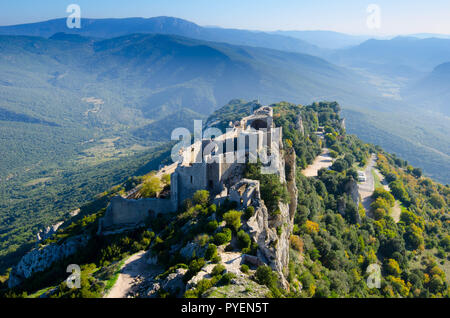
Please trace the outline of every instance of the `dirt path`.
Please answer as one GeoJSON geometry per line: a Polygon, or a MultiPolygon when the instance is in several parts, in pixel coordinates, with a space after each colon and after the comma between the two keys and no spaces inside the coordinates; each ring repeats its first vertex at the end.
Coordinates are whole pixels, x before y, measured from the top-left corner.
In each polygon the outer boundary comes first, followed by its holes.
{"type": "Polygon", "coordinates": [[[330,155],[329,153],[329,149],[325,148],[324,148],[321,154],[315,158],[314,162],[301,172],[306,176],[309,177],[314,177],[318,175],[318,171],[322,168],[326,168],[330,167],[333,163],[333,159],[330,155]]]}
{"type": "Polygon", "coordinates": [[[160,272],[156,267],[147,263],[146,251],[142,251],[135,254],[128,258],[121,270],[118,277],[117,281],[108,294],[104,298],[127,298],[128,296],[133,290],[137,282],[141,281],[145,278],[160,272]]]}
{"type": "Polygon", "coordinates": [[[392,218],[394,219],[395,223],[398,223],[400,220],[401,211],[400,202],[396,200],[395,203],[394,207],[392,208],[390,213],[392,218]]]}

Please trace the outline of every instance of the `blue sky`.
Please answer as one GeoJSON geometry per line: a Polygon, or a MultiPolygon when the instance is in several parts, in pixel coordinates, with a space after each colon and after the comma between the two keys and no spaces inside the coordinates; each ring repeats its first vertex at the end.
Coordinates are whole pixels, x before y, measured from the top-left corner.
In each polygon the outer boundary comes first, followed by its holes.
{"type": "Polygon", "coordinates": [[[441,33],[450,34],[450,0],[430,0],[426,1],[410,0],[301,0],[125,0],[19,0],[0,0],[0,25],[8,25],[33,22],[67,16],[66,7],[72,3],[80,5],[83,17],[95,18],[118,17],[149,17],[165,15],[183,18],[201,25],[212,25],[216,26],[258,30],[330,30],[356,34],[374,34],[386,35],[420,33],[441,33]],[[366,21],[369,14],[366,11],[369,4],[377,4],[381,10],[380,29],[368,29],[366,21]]]}

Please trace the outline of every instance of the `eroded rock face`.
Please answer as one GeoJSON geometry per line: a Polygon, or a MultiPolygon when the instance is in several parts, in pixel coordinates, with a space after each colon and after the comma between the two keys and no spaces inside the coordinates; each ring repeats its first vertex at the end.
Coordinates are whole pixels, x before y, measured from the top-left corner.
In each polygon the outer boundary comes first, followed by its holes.
{"type": "Polygon", "coordinates": [[[188,290],[196,286],[200,280],[201,281],[203,279],[208,279],[212,277],[211,275],[213,268],[217,265],[215,264],[207,264],[194,276],[187,282],[186,286],[186,290],[188,290]]]}
{"type": "Polygon", "coordinates": [[[54,263],[76,253],[79,249],[87,244],[89,237],[84,235],[80,235],[71,238],[59,245],[55,243],[47,245],[43,247],[34,249],[22,257],[18,264],[11,271],[7,287],[12,288],[20,284],[25,279],[29,278],[34,274],[46,270],[54,263]]]}
{"type": "Polygon", "coordinates": [[[287,172],[282,174],[285,178],[290,198],[289,204],[279,202],[279,209],[280,213],[274,216],[270,215],[260,195],[260,184],[256,181],[243,179],[238,185],[242,190],[244,187],[243,183],[247,183],[243,195],[243,201],[247,205],[252,205],[255,209],[255,214],[247,221],[246,228],[251,237],[258,245],[257,257],[263,262],[267,264],[280,274],[282,283],[285,288],[289,288],[286,278],[289,260],[290,236],[292,232],[294,218],[297,206],[297,197],[298,191],[295,181],[295,173],[296,169],[295,160],[295,153],[293,149],[286,149],[282,167],[287,172]]]}
{"type": "Polygon", "coordinates": [[[180,255],[186,259],[187,260],[191,260],[194,256],[199,257],[204,257],[206,250],[207,246],[199,246],[197,243],[193,242],[189,242],[187,245],[180,250],[180,255]]]}
{"type": "Polygon", "coordinates": [[[153,298],[157,297],[160,290],[170,293],[170,295],[180,298],[183,297],[186,287],[185,282],[184,284],[183,278],[187,271],[188,270],[181,268],[177,268],[174,272],[170,274],[165,278],[157,281],[153,281],[150,287],[146,293],[146,297],[153,298]]]}
{"type": "Polygon", "coordinates": [[[46,228],[42,229],[38,232],[36,236],[37,242],[43,241],[53,235],[64,222],[61,221],[51,226],[47,226],[46,228]]]}
{"type": "MultiPolygon", "coordinates": [[[[361,202],[357,183],[353,178],[346,183],[345,187],[345,191],[349,196],[354,203],[355,203],[357,210],[358,210],[360,202],[361,202]]],[[[343,200],[342,200],[338,202],[338,211],[341,215],[345,215],[346,205],[345,201],[343,200]]],[[[358,211],[356,211],[355,216],[354,215],[356,223],[361,223],[361,218],[358,211]]]]}

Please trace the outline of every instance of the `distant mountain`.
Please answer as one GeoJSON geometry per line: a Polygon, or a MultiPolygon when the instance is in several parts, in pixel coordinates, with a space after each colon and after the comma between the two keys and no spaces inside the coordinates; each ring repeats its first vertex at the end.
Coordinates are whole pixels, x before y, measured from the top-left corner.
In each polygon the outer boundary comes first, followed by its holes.
{"type": "Polygon", "coordinates": [[[418,33],[416,34],[412,34],[408,36],[424,39],[425,38],[437,38],[450,39],[450,34],[445,34],[427,33],[418,33]]]}
{"type": "Polygon", "coordinates": [[[69,29],[66,24],[66,19],[64,18],[35,23],[0,27],[0,35],[20,35],[48,37],[61,32],[99,38],[111,38],[136,33],[154,33],[178,35],[201,40],[220,42],[226,42],[231,44],[270,48],[274,49],[318,55],[323,54],[325,51],[316,46],[301,40],[286,36],[262,32],[233,29],[229,29],[214,27],[202,27],[194,23],[181,19],[170,17],[156,17],[152,18],[134,18],[112,19],[81,19],[81,29],[69,29]]]}
{"type": "Polygon", "coordinates": [[[418,77],[425,73],[430,71],[437,65],[448,61],[450,54],[450,39],[444,39],[432,38],[420,39],[412,37],[397,37],[390,40],[377,40],[371,39],[353,48],[339,50],[330,56],[329,60],[339,64],[367,69],[381,74],[410,77],[418,77]]]}
{"type": "Polygon", "coordinates": [[[411,102],[420,102],[426,105],[427,109],[438,111],[450,117],[450,61],[439,65],[428,75],[422,79],[408,87],[405,91],[403,95],[407,97],[411,102]]]}
{"type": "Polygon", "coordinates": [[[340,49],[358,45],[372,38],[371,36],[361,35],[351,35],[339,32],[318,30],[311,31],[276,31],[272,34],[276,34],[293,37],[310,43],[319,47],[329,49],[340,49]]]}
{"type": "Polygon", "coordinates": [[[259,98],[263,103],[271,103],[282,97],[301,103],[308,103],[314,100],[343,100],[356,104],[371,92],[355,74],[319,58],[303,54],[209,42],[173,35],[151,34],[135,34],[104,40],[98,40],[77,35],[59,33],[48,38],[24,36],[0,36],[0,96],[3,102],[1,107],[17,114],[25,114],[46,122],[55,123],[55,127],[41,128],[33,127],[27,122],[7,128],[12,122],[2,122],[7,135],[0,144],[0,152],[9,154],[0,158],[0,176],[16,169],[49,159],[53,162],[79,154],[90,144],[84,144],[86,140],[121,136],[121,144],[136,143],[144,146],[168,138],[166,122],[181,115],[180,119],[201,118],[236,97],[252,100],[259,98]],[[53,157],[48,156],[48,147],[54,149],[60,147],[53,157]],[[42,144],[32,143],[29,134],[39,138],[42,144]],[[17,142],[17,136],[24,136],[22,145],[17,142]]]}

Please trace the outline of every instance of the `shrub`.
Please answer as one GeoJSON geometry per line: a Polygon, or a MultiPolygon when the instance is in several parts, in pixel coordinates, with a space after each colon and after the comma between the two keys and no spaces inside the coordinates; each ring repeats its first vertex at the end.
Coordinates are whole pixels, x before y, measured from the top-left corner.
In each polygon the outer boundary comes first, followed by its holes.
{"type": "Polygon", "coordinates": [[[337,158],[339,155],[336,151],[332,150],[331,149],[329,153],[332,158],[337,158]]]}
{"type": "Polygon", "coordinates": [[[206,232],[211,233],[215,231],[218,227],[218,222],[215,220],[208,222],[205,227],[206,232]]]}
{"type": "Polygon", "coordinates": [[[202,235],[198,235],[195,239],[195,242],[199,244],[199,246],[204,247],[202,246],[206,246],[204,245],[209,242],[210,238],[207,234],[200,234],[202,235]]]}
{"type": "Polygon", "coordinates": [[[214,236],[214,243],[218,246],[219,246],[231,241],[232,237],[231,229],[225,228],[221,231],[223,232],[216,233],[214,236]]]}
{"type": "Polygon", "coordinates": [[[214,257],[218,255],[217,248],[217,246],[213,244],[209,244],[206,250],[205,255],[206,260],[210,260],[214,257]]]}
{"type": "Polygon", "coordinates": [[[219,264],[215,266],[212,271],[211,274],[213,276],[221,275],[225,270],[226,269],[224,265],[220,264],[219,264]]]}
{"type": "Polygon", "coordinates": [[[211,262],[214,263],[219,263],[221,262],[221,258],[220,255],[214,255],[216,256],[212,257],[211,262]]]}
{"type": "Polygon", "coordinates": [[[228,243],[230,240],[231,242],[232,236],[232,232],[229,228],[225,228],[221,231],[226,235],[228,243]]]}
{"type": "Polygon", "coordinates": [[[242,212],[234,211],[236,210],[231,210],[223,215],[223,219],[224,219],[228,227],[232,228],[233,229],[237,232],[241,226],[241,220],[242,212]]]}
{"type": "Polygon", "coordinates": [[[227,272],[229,273],[224,274],[221,279],[219,283],[222,285],[229,285],[231,283],[232,279],[236,278],[236,275],[233,273],[227,272]]]}
{"type": "Polygon", "coordinates": [[[241,249],[249,248],[251,244],[251,240],[249,234],[245,232],[242,230],[240,230],[237,235],[238,243],[238,244],[241,249]]]}
{"type": "Polygon", "coordinates": [[[295,235],[291,235],[290,238],[291,247],[295,250],[301,253],[303,252],[303,242],[301,238],[299,236],[295,235]]]}
{"type": "Polygon", "coordinates": [[[246,208],[244,216],[246,220],[250,219],[253,216],[255,212],[255,210],[253,206],[250,206],[246,208]]]}
{"type": "Polygon", "coordinates": [[[241,272],[246,273],[250,272],[249,271],[249,266],[245,264],[242,264],[240,268],[241,272]]]}
{"type": "Polygon", "coordinates": [[[203,267],[205,264],[205,260],[202,258],[198,258],[200,259],[195,259],[190,262],[189,267],[189,271],[195,274],[199,272],[203,267]]]}
{"type": "Polygon", "coordinates": [[[256,271],[255,276],[259,284],[269,286],[267,287],[272,287],[276,285],[277,279],[276,274],[272,271],[271,267],[270,267],[266,265],[263,265],[258,267],[256,271]]]}

